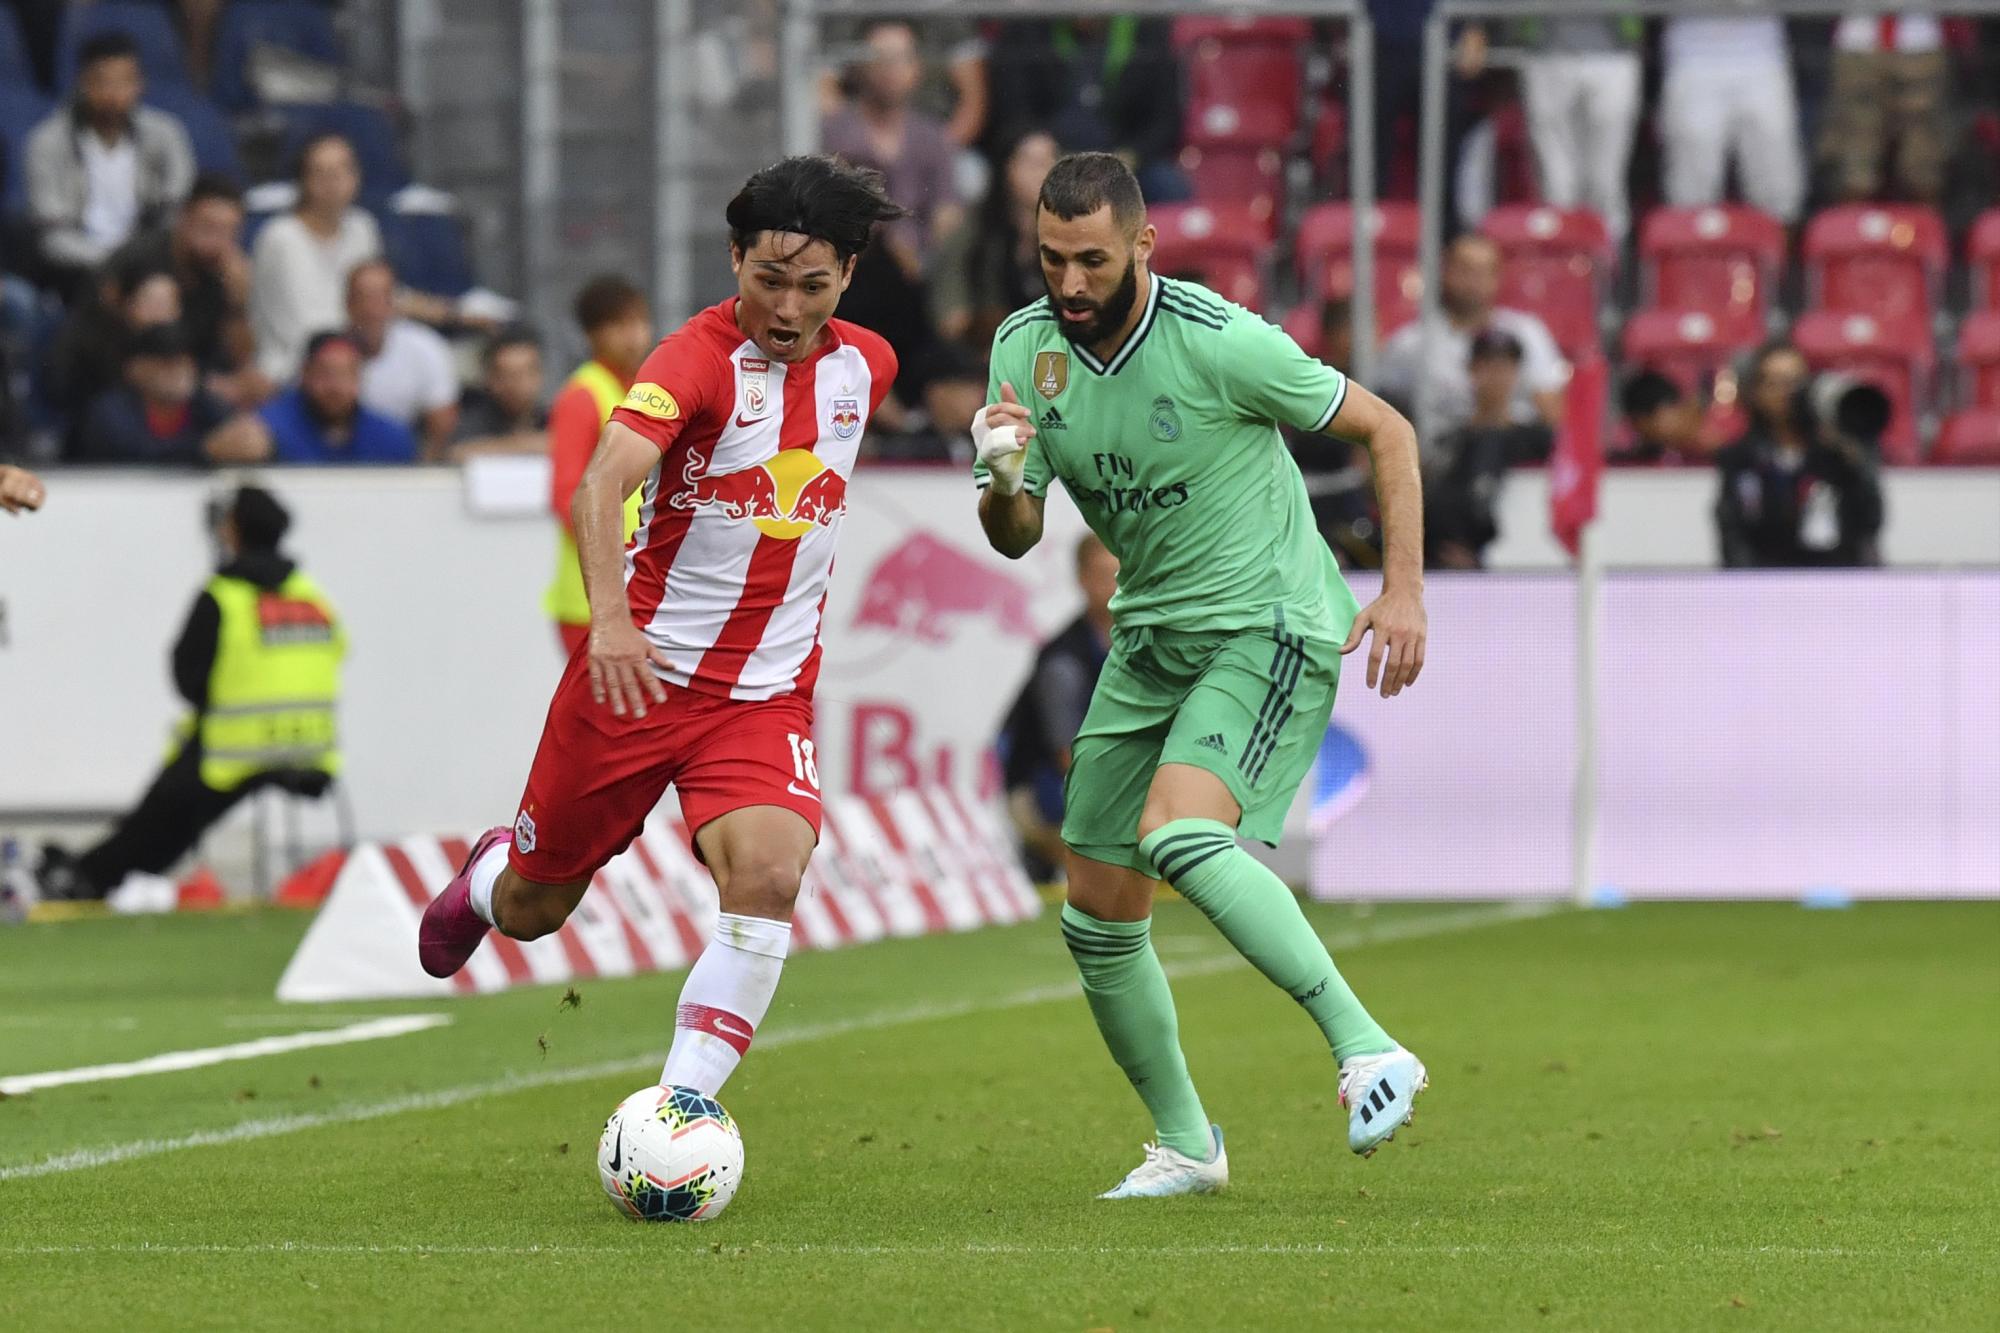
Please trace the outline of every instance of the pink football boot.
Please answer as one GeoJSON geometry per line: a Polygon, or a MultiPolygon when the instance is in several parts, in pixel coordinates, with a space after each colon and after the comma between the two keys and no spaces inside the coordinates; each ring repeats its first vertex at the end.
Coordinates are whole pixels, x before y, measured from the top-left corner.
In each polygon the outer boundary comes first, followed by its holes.
{"type": "Polygon", "coordinates": [[[491,847],[512,837],[512,827],[502,825],[488,830],[474,843],[463,865],[444,891],[429,904],[421,921],[418,946],[421,965],[432,977],[445,978],[456,974],[473,954],[491,927],[474,912],[470,900],[470,870],[491,847]]]}

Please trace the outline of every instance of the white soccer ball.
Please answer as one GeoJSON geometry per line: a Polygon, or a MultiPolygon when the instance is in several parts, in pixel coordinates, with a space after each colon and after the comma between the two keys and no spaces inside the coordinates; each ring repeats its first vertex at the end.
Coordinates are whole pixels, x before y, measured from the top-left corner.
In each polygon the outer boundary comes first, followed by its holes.
{"type": "Polygon", "coordinates": [[[701,1221],[715,1218],[726,1208],[741,1182],[745,1151],[734,1119],[715,1099],[689,1087],[651,1085],[628,1096],[609,1116],[600,1140],[597,1163],[603,1187],[616,1206],[633,1218],[648,1221],[701,1221]]]}

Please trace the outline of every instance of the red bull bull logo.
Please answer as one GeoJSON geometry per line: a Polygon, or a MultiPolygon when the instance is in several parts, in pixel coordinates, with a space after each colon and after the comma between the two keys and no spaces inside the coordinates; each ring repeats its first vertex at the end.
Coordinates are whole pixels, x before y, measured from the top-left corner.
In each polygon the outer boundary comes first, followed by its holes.
{"type": "Polygon", "coordinates": [[[860,429],[862,418],[858,399],[852,396],[832,399],[829,419],[834,435],[842,441],[852,439],[860,429]]]}
{"type": "Polygon", "coordinates": [[[807,449],[784,450],[762,463],[728,473],[687,476],[687,489],[672,496],[671,506],[688,511],[712,508],[729,520],[750,520],[764,535],[794,540],[815,527],[829,527],[846,506],[846,479],[807,449]]]}
{"type": "Polygon", "coordinates": [[[930,644],[948,643],[964,620],[984,620],[1004,634],[1033,642],[1038,638],[1031,610],[1030,588],[993,565],[927,533],[917,533],[881,560],[869,575],[853,624],[905,635],[930,644]]]}

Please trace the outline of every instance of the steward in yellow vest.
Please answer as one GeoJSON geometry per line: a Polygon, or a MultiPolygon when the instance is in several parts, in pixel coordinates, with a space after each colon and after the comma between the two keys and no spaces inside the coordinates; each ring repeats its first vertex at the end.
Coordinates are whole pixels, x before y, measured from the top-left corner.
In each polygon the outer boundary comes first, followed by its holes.
{"type": "Polygon", "coordinates": [[[192,709],[176,728],[167,764],[141,800],[101,843],[75,858],[47,849],[40,870],[45,897],[101,898],[133,871],[166,872],[242,797],[270,784],[313,797],[324,793],[340,766],[337,715],[345,635],[336,613],[318,586],[278,550],[290,517],[269,491],[246,485],[214,513],[213,530],[223,558],[196,601],[171,657],[175,685],[192,709]]]}

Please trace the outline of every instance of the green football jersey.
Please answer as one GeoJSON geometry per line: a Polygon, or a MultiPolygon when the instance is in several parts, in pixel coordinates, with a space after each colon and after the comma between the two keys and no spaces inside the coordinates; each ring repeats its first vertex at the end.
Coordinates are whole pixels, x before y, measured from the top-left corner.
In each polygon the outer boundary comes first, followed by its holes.
{"type": "MultiPolygon", "coordinates": [[[[993,346],[988,401],[998,402],[1001,383],[1010,382],[1037,425],[1023,469],[1028,491],[1039,497],[1058,479],[1121,565],[1111,610],[1116,624],[1190,630],[1269,629],[1279,607],[1289,633],[1344,641],[1358,607],[1312,517],[1302,475],[1283,445],[1278,424],[1319,432],[1333,419],[1347,392],[1346,376],[1310,357],[1282,330],[1201,286],[1151,275],[1141,318],[1107,363],[1065,338],[1046,300],[1018,310],[997,329],[993,346]]],[[[975,462],[975,482],[987,485],[986,468],[975,462]]]]}

